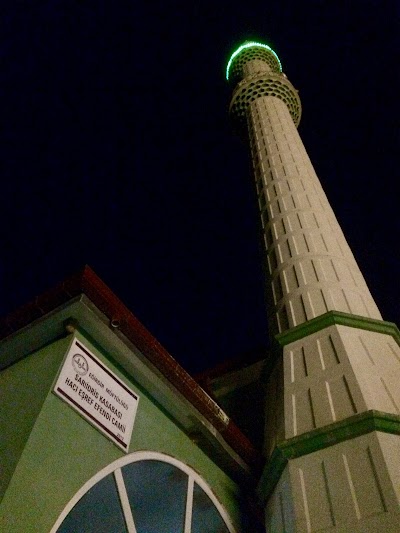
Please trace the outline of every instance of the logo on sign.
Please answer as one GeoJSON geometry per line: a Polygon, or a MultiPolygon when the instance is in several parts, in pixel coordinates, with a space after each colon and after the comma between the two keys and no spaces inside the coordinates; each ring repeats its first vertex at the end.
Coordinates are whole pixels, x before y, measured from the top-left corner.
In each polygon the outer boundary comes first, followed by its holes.
{"type": "Polygon", "coordinates": [[[87,374],[89,368],[88,363],[85,357],[81,354],[78,353],[73,356],[72,361],[72,365],[76,373],[80,375],[81,376],[83,376],[87,374]]]}

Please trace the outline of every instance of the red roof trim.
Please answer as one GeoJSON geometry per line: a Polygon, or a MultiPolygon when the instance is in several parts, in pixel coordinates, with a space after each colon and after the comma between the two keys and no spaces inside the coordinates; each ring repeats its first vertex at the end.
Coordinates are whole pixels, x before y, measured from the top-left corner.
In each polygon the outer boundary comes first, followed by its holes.
{"type": "Polygon", "coordinates": [[[54,288],[37,297],[33,302],[27,304],[0,320],[0,340],[13,333],[79,295],[84,294],[112,321],[118,321],[119,329],[154,365],[183,395],[218,431],[233,450],[249,465],[258,469],[262,463],[261,455],[247,438],[231,420],[227,424],[220,416],[219,408],[200,386],[179,364],[114,294],[89,266],[85,266],[82,271],[69,278],[54,288]]]}

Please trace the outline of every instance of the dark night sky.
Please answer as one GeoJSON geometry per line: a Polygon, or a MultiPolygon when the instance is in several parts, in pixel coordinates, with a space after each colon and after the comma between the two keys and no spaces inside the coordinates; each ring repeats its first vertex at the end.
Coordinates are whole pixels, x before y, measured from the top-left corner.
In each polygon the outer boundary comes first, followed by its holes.
{"type": "Polygon", "coordinates": [[[310,1],[197,2],[70,1],[12,1],[2,4],[0,17],[1,193],[0,315],[8,313],[88,263],[180,363],[194,373],[223,360],[267,345],[261,262],[258,240],[258,218],[246,149],[233,133],[227,111],[231,91],[224,78],[225,65],[232,51],[247,38],[269,43],[279,55],[285,72],[300,93],[304,110],[299,131],[346,236],[385,320],[399,321],[400,283],[398,176],[399,71],[399,10],[396,0],[338,2],[310,1]]]}

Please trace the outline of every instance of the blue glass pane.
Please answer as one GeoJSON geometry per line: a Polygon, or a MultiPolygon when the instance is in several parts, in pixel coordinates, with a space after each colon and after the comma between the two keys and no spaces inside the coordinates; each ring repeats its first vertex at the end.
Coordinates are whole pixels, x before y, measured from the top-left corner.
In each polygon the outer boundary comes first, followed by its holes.
{"type": "Polygon", "coordinates": [[[95,485],[81,498],[65,519],[58,530],[58,533],[127,533],[124,519],[115,483],[113,475],[110,474],[95,485]]]}
{"type": "Polygon", "coordinates": [[[205,492],[195,483],[194,486],[193,501],[192,524],[191,533],[230,533],[217,509],[205,492]]]}
{"type": "Polygon", "coordinates": [[[183,533],[188,481],[187,475],[176,467],[167,463],[151,460],[132,463],[126,466],[122,470],[136,528],[138,533],[183,533]]]}

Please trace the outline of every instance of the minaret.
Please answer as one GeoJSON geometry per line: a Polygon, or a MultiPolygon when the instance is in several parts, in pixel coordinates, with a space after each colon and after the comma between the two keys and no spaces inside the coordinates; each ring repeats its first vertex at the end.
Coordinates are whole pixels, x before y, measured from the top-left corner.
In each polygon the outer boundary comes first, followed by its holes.
{"type": "Polygon", "coordinates": [[[394,324],[383,321],[329,203],[297,131],[301,115],[301,105],[298,93],[282,71],[280,60],[270,47],[262,43],[246,42],[233,53],[227,66],[227,79],[235,86],[229,110],[237,125],[249,138],[265,245],[269,329],[277,344],[267,383],[265,442],[266,467],[259,485],[259,495],[266,509],[266,531],[328,531],[400,531],[400,365],[399,332],[394,324]]]}

